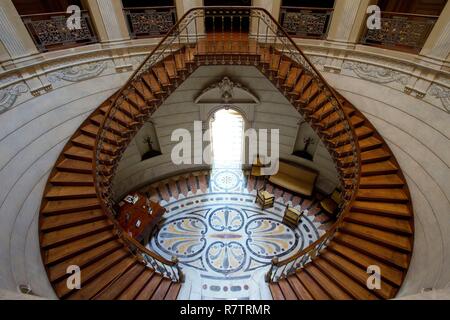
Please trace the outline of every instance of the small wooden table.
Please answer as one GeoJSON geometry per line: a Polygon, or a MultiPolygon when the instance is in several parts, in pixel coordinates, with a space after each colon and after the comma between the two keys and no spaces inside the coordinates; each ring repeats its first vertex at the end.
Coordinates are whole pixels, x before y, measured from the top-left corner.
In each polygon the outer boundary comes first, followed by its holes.
{"type": "Polygon", "coordinates": [[[161,221],[162,217],[167,210],[157,203],[149,200],[145,195],[138,193],[134,193],[126,196],[119,204],[119,215],[118,220],[125,232],[138,241],[145,245],[147,244],[152,233],[156,225],[161,221]]]}

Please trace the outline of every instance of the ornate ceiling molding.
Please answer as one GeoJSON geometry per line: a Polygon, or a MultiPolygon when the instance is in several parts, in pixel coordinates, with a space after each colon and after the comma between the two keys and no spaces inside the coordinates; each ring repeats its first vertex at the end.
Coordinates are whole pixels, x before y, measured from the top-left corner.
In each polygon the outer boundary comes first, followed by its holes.
{"type": "Polygon", "coordinates": [[[200,95],[194,100],[195,103],[200,104],[259,104],[260,102],[258,98],[247,88],[240,83],[231,81],[229,77],[225,76],[222,80],[211,85],[204,89],[200,95]]]}

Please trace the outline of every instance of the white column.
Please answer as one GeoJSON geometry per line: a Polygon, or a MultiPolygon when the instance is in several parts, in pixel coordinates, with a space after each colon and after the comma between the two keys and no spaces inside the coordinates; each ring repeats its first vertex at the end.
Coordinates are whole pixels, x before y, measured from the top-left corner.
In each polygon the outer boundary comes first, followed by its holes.
{"type": "Polygon", "coordinates": [[[109,0],[85,0],[89,8],[90,14],[94,24],[95,24],[100,41],[104,43],[121,41],[130,39],[128,29],[123,12],[122,1],[117,0],[113,1],[109,0]]]}
{"type": "Polygon", "coordinates": [[[336,0],[332,20],[331,19],[327,40],[335,42],[356,44],[359,40],[360,34],[364,27],[366,22],[366,12],[368,6],[377,1],[369,0],[336,0]]]}
{"type": "Polygon", "coordinates": [[[427,57],[439,60],[449,60],[450,56],[450,2],[447,3],[442,12],[432,31],[427,40],[420,54],[427,57]]]}
{"type": "Polygon", "coordinates": [[[280,10],[281,4],[281,0],[253,0],[252,6],[257,7],[258,7],[266,9],[274,18],[277,21],[279,21],[280,10]]]}
{"type": "Polygon", "coordinates": [[[0,9],[0,40],[3,46],[3,51],[1,56],[13,59],[15,59],[39,53],[20,16],[11,0],[3,0],[0,9]]]}
{"type": "MultiPolygon", "coordinates": [[[[203,0],[175,0],[176,9],[177,15],[179,21],[187,11],[188,12],[190,9],[203,6],[203,0]]],[[[187,32],[182,33],[187,34],[191,37],[195,37],[195,33],[199,34],[203,34],[205,29],[203,19],[197,18],[195,22],[193,20],[187,27],[187,32]]]]}

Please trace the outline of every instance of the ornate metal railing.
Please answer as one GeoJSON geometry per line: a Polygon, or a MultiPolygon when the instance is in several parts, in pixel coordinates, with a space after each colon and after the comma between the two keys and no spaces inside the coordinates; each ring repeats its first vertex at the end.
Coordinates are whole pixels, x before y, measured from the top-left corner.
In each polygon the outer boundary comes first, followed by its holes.
{"type": "Polygon", "coordinates": [[[368,45],[384,47],[416,53],[420,52],[435,24],[439,16],[434,16],[386,12],[381,12],[381,29],[370,29],[366,28],[361,39],[361,43],[368,45]]]}
{"type": "Polygon", "coordinates": [[[163,7],[132,7],[124,8],[123,10],[127,23],[131,38],[162,37],[174,26],[177,20],[176,7],[172,6],[165,6],[163,7]]]}
{"type": "MultiPolygon", "coordinates": [[[[320,90],[324,95],[327,108],[313,115],[306,112],[303,107],[313,101],[307,100],[291,100],[293,104],[313,127],[324,142],[333,158],[340,176],[344,200],[341,206],[337,222],[328,232],[312,245],[284,261],[277,261],[272,267],[267,280],[275,280],[293,270],[287,265],[301,260],[305,262],[291,264],[300,267],[309,261],[333,238],[356,195],[359,184],[361,163],[359,146],[356,133],[338,95],[276,20],[265,9],[242,7],[209,7],[191,9],[177,22],[137,69],[122,88],[116,95],[102,123],[96,140],[93,164],[96,190],[103,209],[110,217],[114,218],[116,204],[113,189],[114,176],[120,160],[128,144],[146,120],[178,84],[178,80],[173,80],[173,86],[165,86],[166,93],[146,103],[146,114],[136,114],[129,102],[139,99],[138,89],[142,86],[146,75],[157,75],[154,67],[163,60],[178,65],[174,54],[179,52],[192,59],[179,74],[179,79],[186,79],[186,73],[191,73],[197,66],[226,64],[253,65],[259,68],[285,95],[290,96],[277,75],[282,60],[290,62],[291,67],[303,70],[303,74],[312,81],[307,90],[320,90]],[[117,125],[116,115],[124,112],[133,119],[129,126],[121,128],[117,125]],[[349,146],[345,164],[341,163],[340,154],[335,150],[344,145],[349,146]],[[213,21],[212,30],[206,34],[204,27],[206,18],[213,21]],[[332,141],[339,135],[347,135],[349,142],[332,141]],[[250,19],[249,27],[250,31],[246,31],[242,24],[245,19],[250,19]],[[275,66],[271,58],[273,54],[282,57],[275,66]],[[111,140],[120,147],[114,151],[110,150],[111,140]]],[[[168,261],[140,246],[133,239],[126,239],[132,248],[145,258],[146,253],[159,263],[168,265],[168,261]]],[[[306,91],[303,96],[310,96],[310,92],[306,91]]]]}
{"type": "Polygon", "coordinates": [[[287,33],[292,36],[296,37],[320,39],[324,39],[327,37],[329,25],[331,20],[334,9],[332,8],[315,8],[282,6],[280,12],[280,23],[287,33]]]}
{"type": "Polygon", "coordinates": [[[37,47],[40,52],[44,52],[59,49],[95,43],[98,41],[95,31],[93,27],[89,13],[86,11],[81,11],[80,27],[72,30],[68,28],[67,24],[70,14],[63,12],[48,13],[28,15],[21,16],[24,23],[37,47]]]}
{"type": "Polygon", "coordinates": [[[127,234],[121,231],[121,229],[117,229],[117,233],[121,239],[127,246],[128,248],[135,257],[144,264],[162,276],[170,279],[174,282],[181,282],[184,280],[184,276],[179,265],[177,257],[173,257],[170,261],[151,251],[146,248],[134,239],[127,234]]]}

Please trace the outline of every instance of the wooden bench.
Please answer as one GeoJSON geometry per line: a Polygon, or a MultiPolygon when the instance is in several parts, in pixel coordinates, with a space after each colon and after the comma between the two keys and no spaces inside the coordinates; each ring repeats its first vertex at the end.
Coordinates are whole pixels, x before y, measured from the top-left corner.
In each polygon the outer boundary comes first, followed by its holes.
{"type": "Polygon", "coordinates": [[[269,181],[274,184],[282,187],[293,192],[307,196],[312,196],[314,188],[315,183],[318,176],[318,172],[308,168],[303,167],[298,165],[294,165],[280,160],[279,166],[279,170],[277,174],[273,175],[269,178],[269,181]]]}

